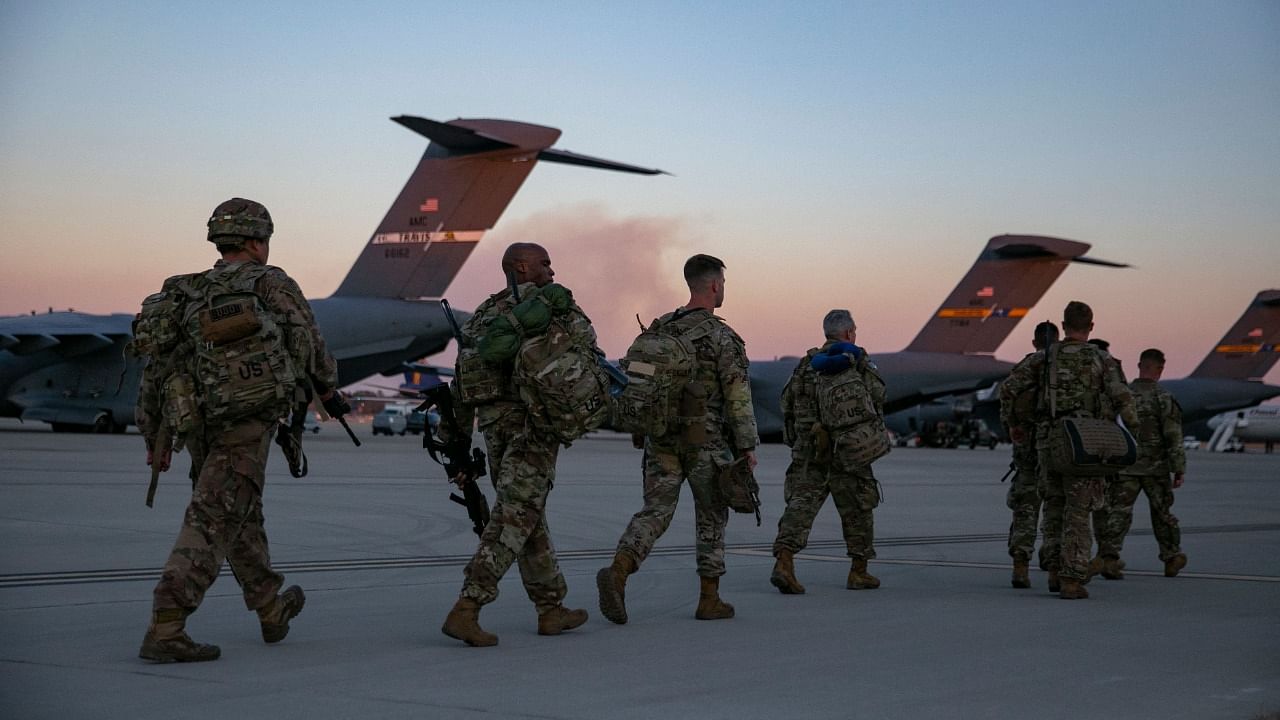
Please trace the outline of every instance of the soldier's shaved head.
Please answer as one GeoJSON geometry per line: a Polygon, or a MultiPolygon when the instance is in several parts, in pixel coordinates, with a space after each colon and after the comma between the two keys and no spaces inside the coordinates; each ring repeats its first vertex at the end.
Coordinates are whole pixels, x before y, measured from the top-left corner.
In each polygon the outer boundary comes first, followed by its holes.
{"type": "Polygon", "coordinates": [[[1033,347],[1038,350],[1042,350],[1059,340],[1059,331],[1057,326],[1047,320],[1038,324],[1033,331],[1033,347]]]}
{"type": "Polygon", "coordinates": [[[517,283],[532,282],[541,287],[551,283],[554,276],[548,252],[541,246],[534,243],[513,243],[505,251],[501,263],[504,274],[514,278],[517,283]]]}

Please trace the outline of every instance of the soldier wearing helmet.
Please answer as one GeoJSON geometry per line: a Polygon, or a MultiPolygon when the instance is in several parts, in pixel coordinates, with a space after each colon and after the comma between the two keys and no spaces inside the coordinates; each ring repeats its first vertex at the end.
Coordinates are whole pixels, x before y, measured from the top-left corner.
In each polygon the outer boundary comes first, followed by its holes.
{"type": "Polygon", "coordinates": [[[230,564],[248,609],[256,611],[265,643],[282,641],[306,599],[298,585],[282,590],[283,577],[271,568],[262,510],[266,460],[279,420],[314,390],[330,414],[339,417],[350,410],[337,390],[337,368],[316,326],[312,311],[297,284],[280,268],[267,265],[274,225],[264,205],[236,197],[219,205],[208,220],[208,237],[221,256],[210,270],[168,278],[161,292],[147,298],[135,324],[135,350],[149,361],[144,371],[136,418],[147,443],[147,462],[165,470],[170,462],[167,442],[157,443],[157,437],[175,437],[174,448],[186,446],[192,457],[193,490],[181,529],[153,595],[153,613],[139,655],[152,662],[206,661],[220,657],[218,646],[196,643],[185,632],[186,618],[198,608],[224,560],[230,564]]]}

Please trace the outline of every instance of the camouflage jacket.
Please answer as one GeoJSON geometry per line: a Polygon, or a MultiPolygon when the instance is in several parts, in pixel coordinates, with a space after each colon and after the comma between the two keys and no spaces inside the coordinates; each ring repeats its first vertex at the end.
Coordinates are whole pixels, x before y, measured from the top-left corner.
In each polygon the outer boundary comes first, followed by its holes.
{"type": "Polygon", "coordinates": [[[686,312],[681,310],[663,315],[656,321],[663,325],[672,324],[691,328],[709,318],[714,318],[715,330],[693,341],[696,357],[696,379],[705,386],[707,397],[707,426],[709,437],[725,437],[727,443],[735,450],[753,450],[759,442],[748,374],[749,361],[746,356],[744,341],[723,320],[704,308],[686,312]]]}
{"type": "MultiPolygon", "coordinates": [[[[1118,414],[1130,430],[1139,426],[1131,392],[1119,373],[1117,366],[1106,353],[1085,342],[1068,339],[1050,346],[1049,352],[1037,351],[1018,364],[1004,382],[1001,390],[1002,396],[1015,398],[1032,391],[1037,397],[1036,418],[1041,421],[1038,430],[1046,433],[1051,420],[1071,416],[1110,418],[1118,414]],[[1047,372],[1046,362],[1057,367],[1047,372]]],[[[1012,408],[1002,403],[1002,419],[1012,418],[1012,408]]]]}
{"type": "Polygon", "coordinates": [[[1159,475],[1167,477],[1170,473],[1180,474],[1185,472],[1185,451],[1182,445],[1182,426],[1180,406],[1170,393],[1151,380],[1136,379],[1129,386],[1132,392],[1139,422],[1134,434],[1138,444],[1138,461],[1121,473],[1131,475],[1159,475]]]}
{"type": "MultiPolygon", "coordinates": [[[[814,356],[827,350],[837,341],[827,340],[821,347],[810,349],[798,363],[782,392],[781,405],[784,422],[784,443],[793,447],[804,444],[819,416],[817,392],[817,373],[812,367],[811,363],[814,356]]],[[[882,418],[886,387],[875,365],[864,352],[854,369],[859,373],[874,405],[882,418]]]]}
{"type": "MultiPolygon", "coordinates": [[[[478,418],[480,430],[486,429],[509,412],[524,412],[524,406],[516,389],[513,378],[514,364],[509,362],[503,364],[500,369],[503,387],[502,397],[496,401],[472,407],[459,402],[455,403],[457,419],[460,427],[471,428],[478,418]]],[[[512,311],[516,304],[509,287],[490,296],[479,305],[461,329],[466,341],[474,346],[484,334],[488,326],[497,318],[512,311]]],[[[582,333],[594,343],[596,335],[588,317],[575,302],[569,311],[570,322],[574,324],[573,332],[582,333]]],[[[522,283],[516,288],[523,299],[538,288],[534,283],[522,283]]]]}
{"type": "MultiPolygon", "coordinates": [[[[299,376],[310,378],[320,391],[336,388],[338,384],[336,361],[328,352],[309,304],[296,282],[278,267],[269,266],[256,283],[254,290],[281,329],[282,339],[299,376]]],[[[149,446],[154,442],[163,408],[163,383],[170,372],[190,371],[180,356],[172,362],[150,362],[143,370],[135,418],[149,446]]],[[[203,273],[174,276],[164,282],[162,292],[180,292],[203,273]]],[[[257,263],[249,262],[232,264],[220,259],[214,265],[213,270],[249,268],[257,263]]],[[[178,353],[184,352],[184,344],[179,344],[178,353]]]]}

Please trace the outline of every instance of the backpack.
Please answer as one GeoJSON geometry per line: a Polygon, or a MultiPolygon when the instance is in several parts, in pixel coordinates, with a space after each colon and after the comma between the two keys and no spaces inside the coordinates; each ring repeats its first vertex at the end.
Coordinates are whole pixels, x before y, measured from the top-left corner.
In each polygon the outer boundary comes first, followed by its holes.
{"type": "Polygon", "coordinates": [[[705,392],[696,378],[697,362],[694,341],[711,334],[715,329],[715,317],[708,317],[691,327],[677,318],[664,322],[657,318],[637,336],[620,363],[629,381],[616,398],[614,406],[614,421],[622,432],[660,438],[686,428],[705,427],[705,392]],[[703,395],[700,413],[695,393],[700,391],[703,395]],[[682,403],[686,395],[691,396],[689,401],[682,403]]]}
{"type": "Polygon", "coordinates": [[[867,387],[860,371],[860,363],[856,361],[848,369],[831,375],[817,374],[816,390],[819,421],[827,431],[833,433],[852,428],[879,416],[867,387]]]}
{"type": "Polygon", "coordinates": [[[558,440],[566,445],[599,427],[610,415],[610,382],[599,363],[600,354],[589,331],[590,327],[584,316],[579,323],[572,314],[566,313],[552,318],[544,333],[524,340],[516,354],[513,378],[522,401],[528,406],[534,425],[549,431],[558,440]]]}
{"type": "Polygon", "coordinates": [[[284,343],[281,330],[255,290],[256,283],[272,268],[254,264],[220,267],[192,277],[183,289],[189,298],[184,311],[183,327],[195,348],[192,358],[192,366],[205,420],[216,422],[269,413],[281,416],[287,412],[293,400],[298,378],[284,343]]]}

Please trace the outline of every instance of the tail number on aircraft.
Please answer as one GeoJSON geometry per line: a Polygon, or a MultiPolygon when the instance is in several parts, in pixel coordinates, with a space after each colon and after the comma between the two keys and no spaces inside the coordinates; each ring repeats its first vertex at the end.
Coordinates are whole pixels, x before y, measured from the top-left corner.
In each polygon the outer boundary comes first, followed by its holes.
{"type": "Polygon", "coordinates": [[[410,248],[406,247],[394,247],[384,249],[384,258],[393,258],[406,259],[411,256],[410,248]]]}

